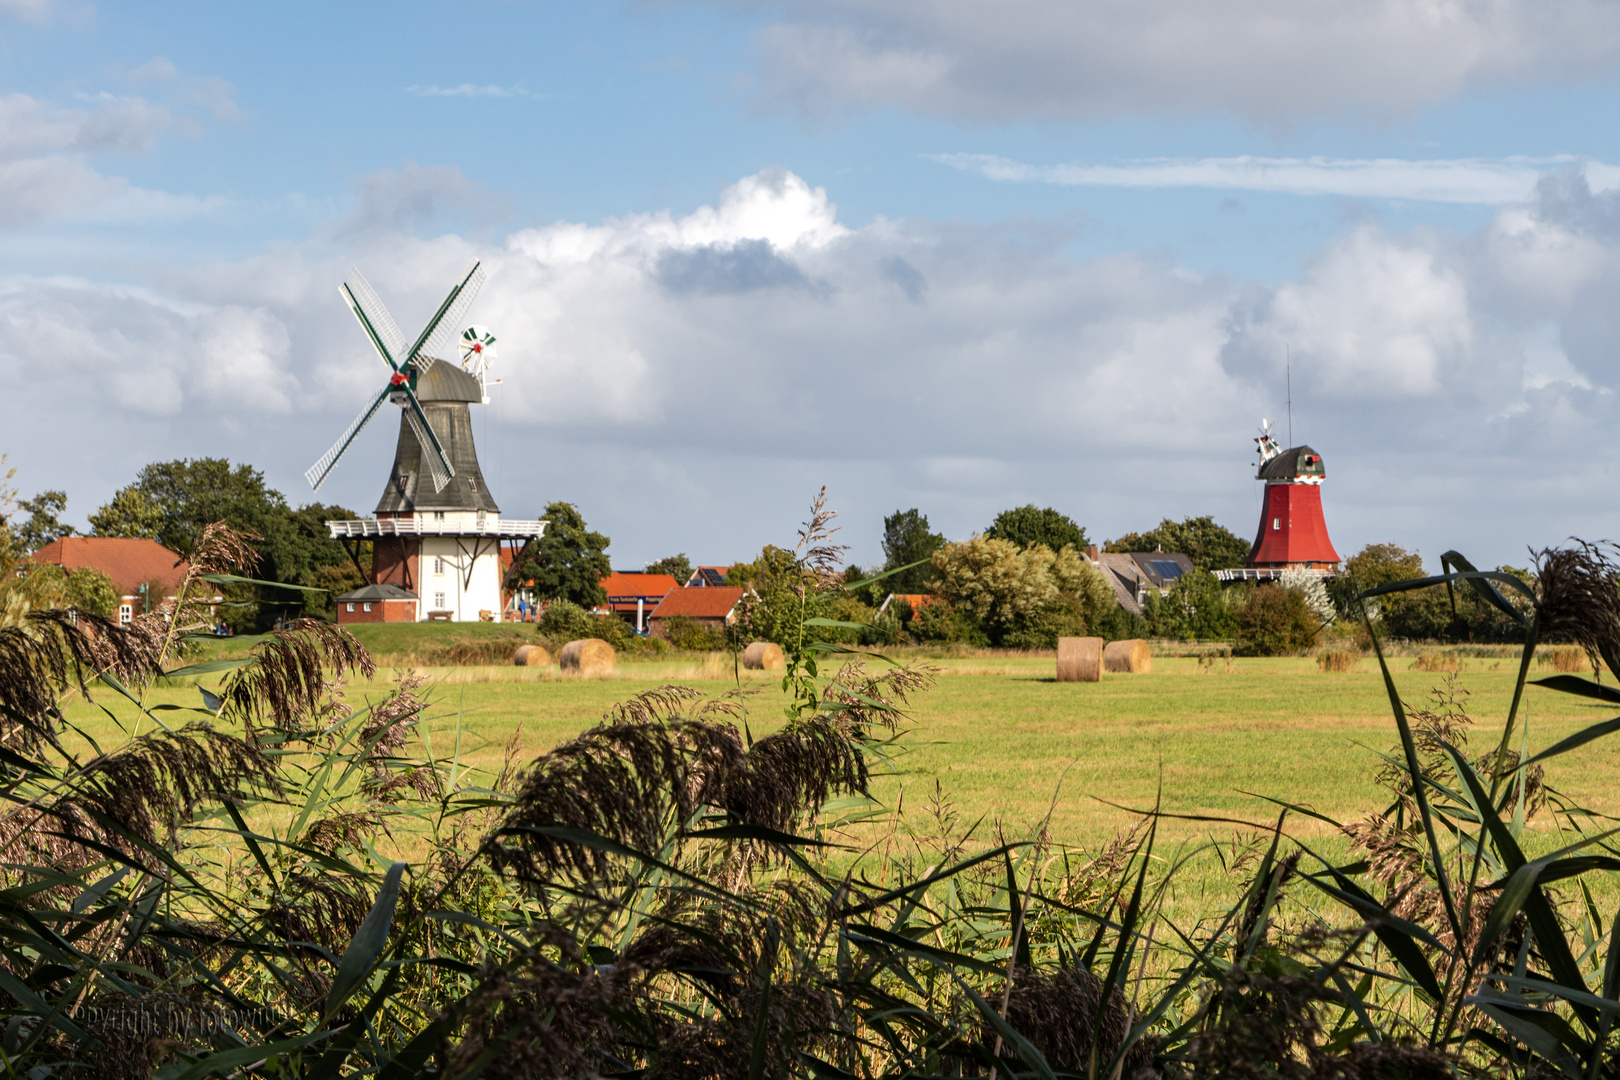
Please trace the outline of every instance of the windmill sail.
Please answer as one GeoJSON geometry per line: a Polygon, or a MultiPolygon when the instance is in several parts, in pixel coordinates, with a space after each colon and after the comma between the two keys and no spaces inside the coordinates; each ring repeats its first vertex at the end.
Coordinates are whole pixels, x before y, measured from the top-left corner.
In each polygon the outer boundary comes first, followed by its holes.
{"type": "Polygon", "coordinates": [[[412,394],[403,414],[411,427],[421,448],[421,458],[426,464],[433,481],[435,493],[441,492],[448,484],[455,471],[414,395],[412,394]]]}
{"type": "Polygon", "coordinates": [[[480,262],[475,260],[468,266],[460,283],[453,288],[433,318],[424,329],[416,344],[414,355],[434,360],[453,355],[452,351],[462,319],[484,283],[486,274],[480,262]]]}
{"type": "Polygon", "coordinates": [[[362,428],[368,423],[388,397],[393,389],[392,385],[386,385],[366,409],[361,412],[337,441],[304,475],[314,490],[318,490],[326,478],[333,470],[343,454],[353,442],[362,428]]]}
{"type": "Polygon", "coordinates": [[[397,369],[405,360],[405,339],[397,324],[374,290],[357,268],[353,268],[349,278],[340,289],[351,309],[390,365],[397,369]]]}

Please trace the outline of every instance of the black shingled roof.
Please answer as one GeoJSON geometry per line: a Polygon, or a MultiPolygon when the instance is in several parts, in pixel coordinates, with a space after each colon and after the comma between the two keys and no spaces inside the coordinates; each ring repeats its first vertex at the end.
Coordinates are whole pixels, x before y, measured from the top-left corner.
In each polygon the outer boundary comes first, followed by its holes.
{"type": "Polygon", "coordinates": [[[1308,445],[1302,445],[1281,452],[1278,456],[1260,466],[1256,479],[1278,482],[1290,481],[1300,476],[1325,478],[1325,470],[1321,456],[1308,445]]]}

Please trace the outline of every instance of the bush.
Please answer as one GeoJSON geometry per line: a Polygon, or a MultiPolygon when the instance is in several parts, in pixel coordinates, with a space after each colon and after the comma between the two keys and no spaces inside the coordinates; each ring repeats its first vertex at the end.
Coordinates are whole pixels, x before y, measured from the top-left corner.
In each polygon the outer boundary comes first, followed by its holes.
{"type": "Polygon", "coordinates": [[[632,646],[633,631],[623,620],[614,615],[598,616],[569,601],[559,600],[550,604],[535,626],[539,634],[555,643],[558,647],[570,641],[588,638],[597,638],[605,641],[616,649],[622,651],[632,646]]]}
{"type": "Polygon", "coordinates": [[[923,643],[960,644],[988,647],[990,639],[982,624],[969,613],[957,610],[949,601],[938,599],[922,607],[909,622],[909,630],[923,643]]]}
{"type": "Polygon", "coordinates": [[[1019,620],[1001,636],[1001,646],[1014,649],[1054,649],[1060,636],[1084,636],[1088,628],[1087,620],[1074,600],[1062,599],[1046,605],[1034,613],[1019,620]]]}
{"type": "Polygon", "coordinates": [[[1252,590],[1238,613],[1237,654],[1245,656],[1273,656],[1296,655],[1310,646],[1322,624],[1311,611],[1304,594],[1272,584],[1264,584],[1252,590]]]}
{"type": "Polygon", "coordinates": [[[1317,662],[1319,670],[1329,673],[1342,673],[1354,671],[1357,664],[1361,658],[1358,652],[1346,650],[1328,650],[1318,655],[1317,662]]]}
{"type": "Polygon", "coordinates": [[[720,629],[707,625],[687,616],[675,616],[665,620],[665,636],[672,647],[689,651],[707,652],[724,650],[727,646],[725,633],[720,629]]]}

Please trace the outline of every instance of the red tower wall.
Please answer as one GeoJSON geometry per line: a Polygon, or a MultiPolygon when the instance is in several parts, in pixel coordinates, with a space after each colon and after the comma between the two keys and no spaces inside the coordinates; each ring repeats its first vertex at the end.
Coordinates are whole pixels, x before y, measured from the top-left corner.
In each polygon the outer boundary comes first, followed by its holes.
{"type": "Polygon", "coordinates": [[[1249,567],[1276,567],[1298,565],[1326,568],[1336,565],[1340,559],[1330,540],[1323,515],[1320,486],[1315,484],[1266,484],[1258,535],[1248,560],[1249,567]]]}

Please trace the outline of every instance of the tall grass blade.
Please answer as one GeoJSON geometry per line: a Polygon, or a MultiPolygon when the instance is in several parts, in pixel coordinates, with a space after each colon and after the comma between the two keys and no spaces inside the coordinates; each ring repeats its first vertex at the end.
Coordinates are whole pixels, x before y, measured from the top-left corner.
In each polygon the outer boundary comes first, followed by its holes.
{"type": "Polygon", "coordinates": [[[377,897],[341,958],[323,1009],[325,1017],[329,1020],[348,999],[372,970],[385,947],[400,893],[402,876],[407,864],[394,862],[386,873],[377,897]]]}

